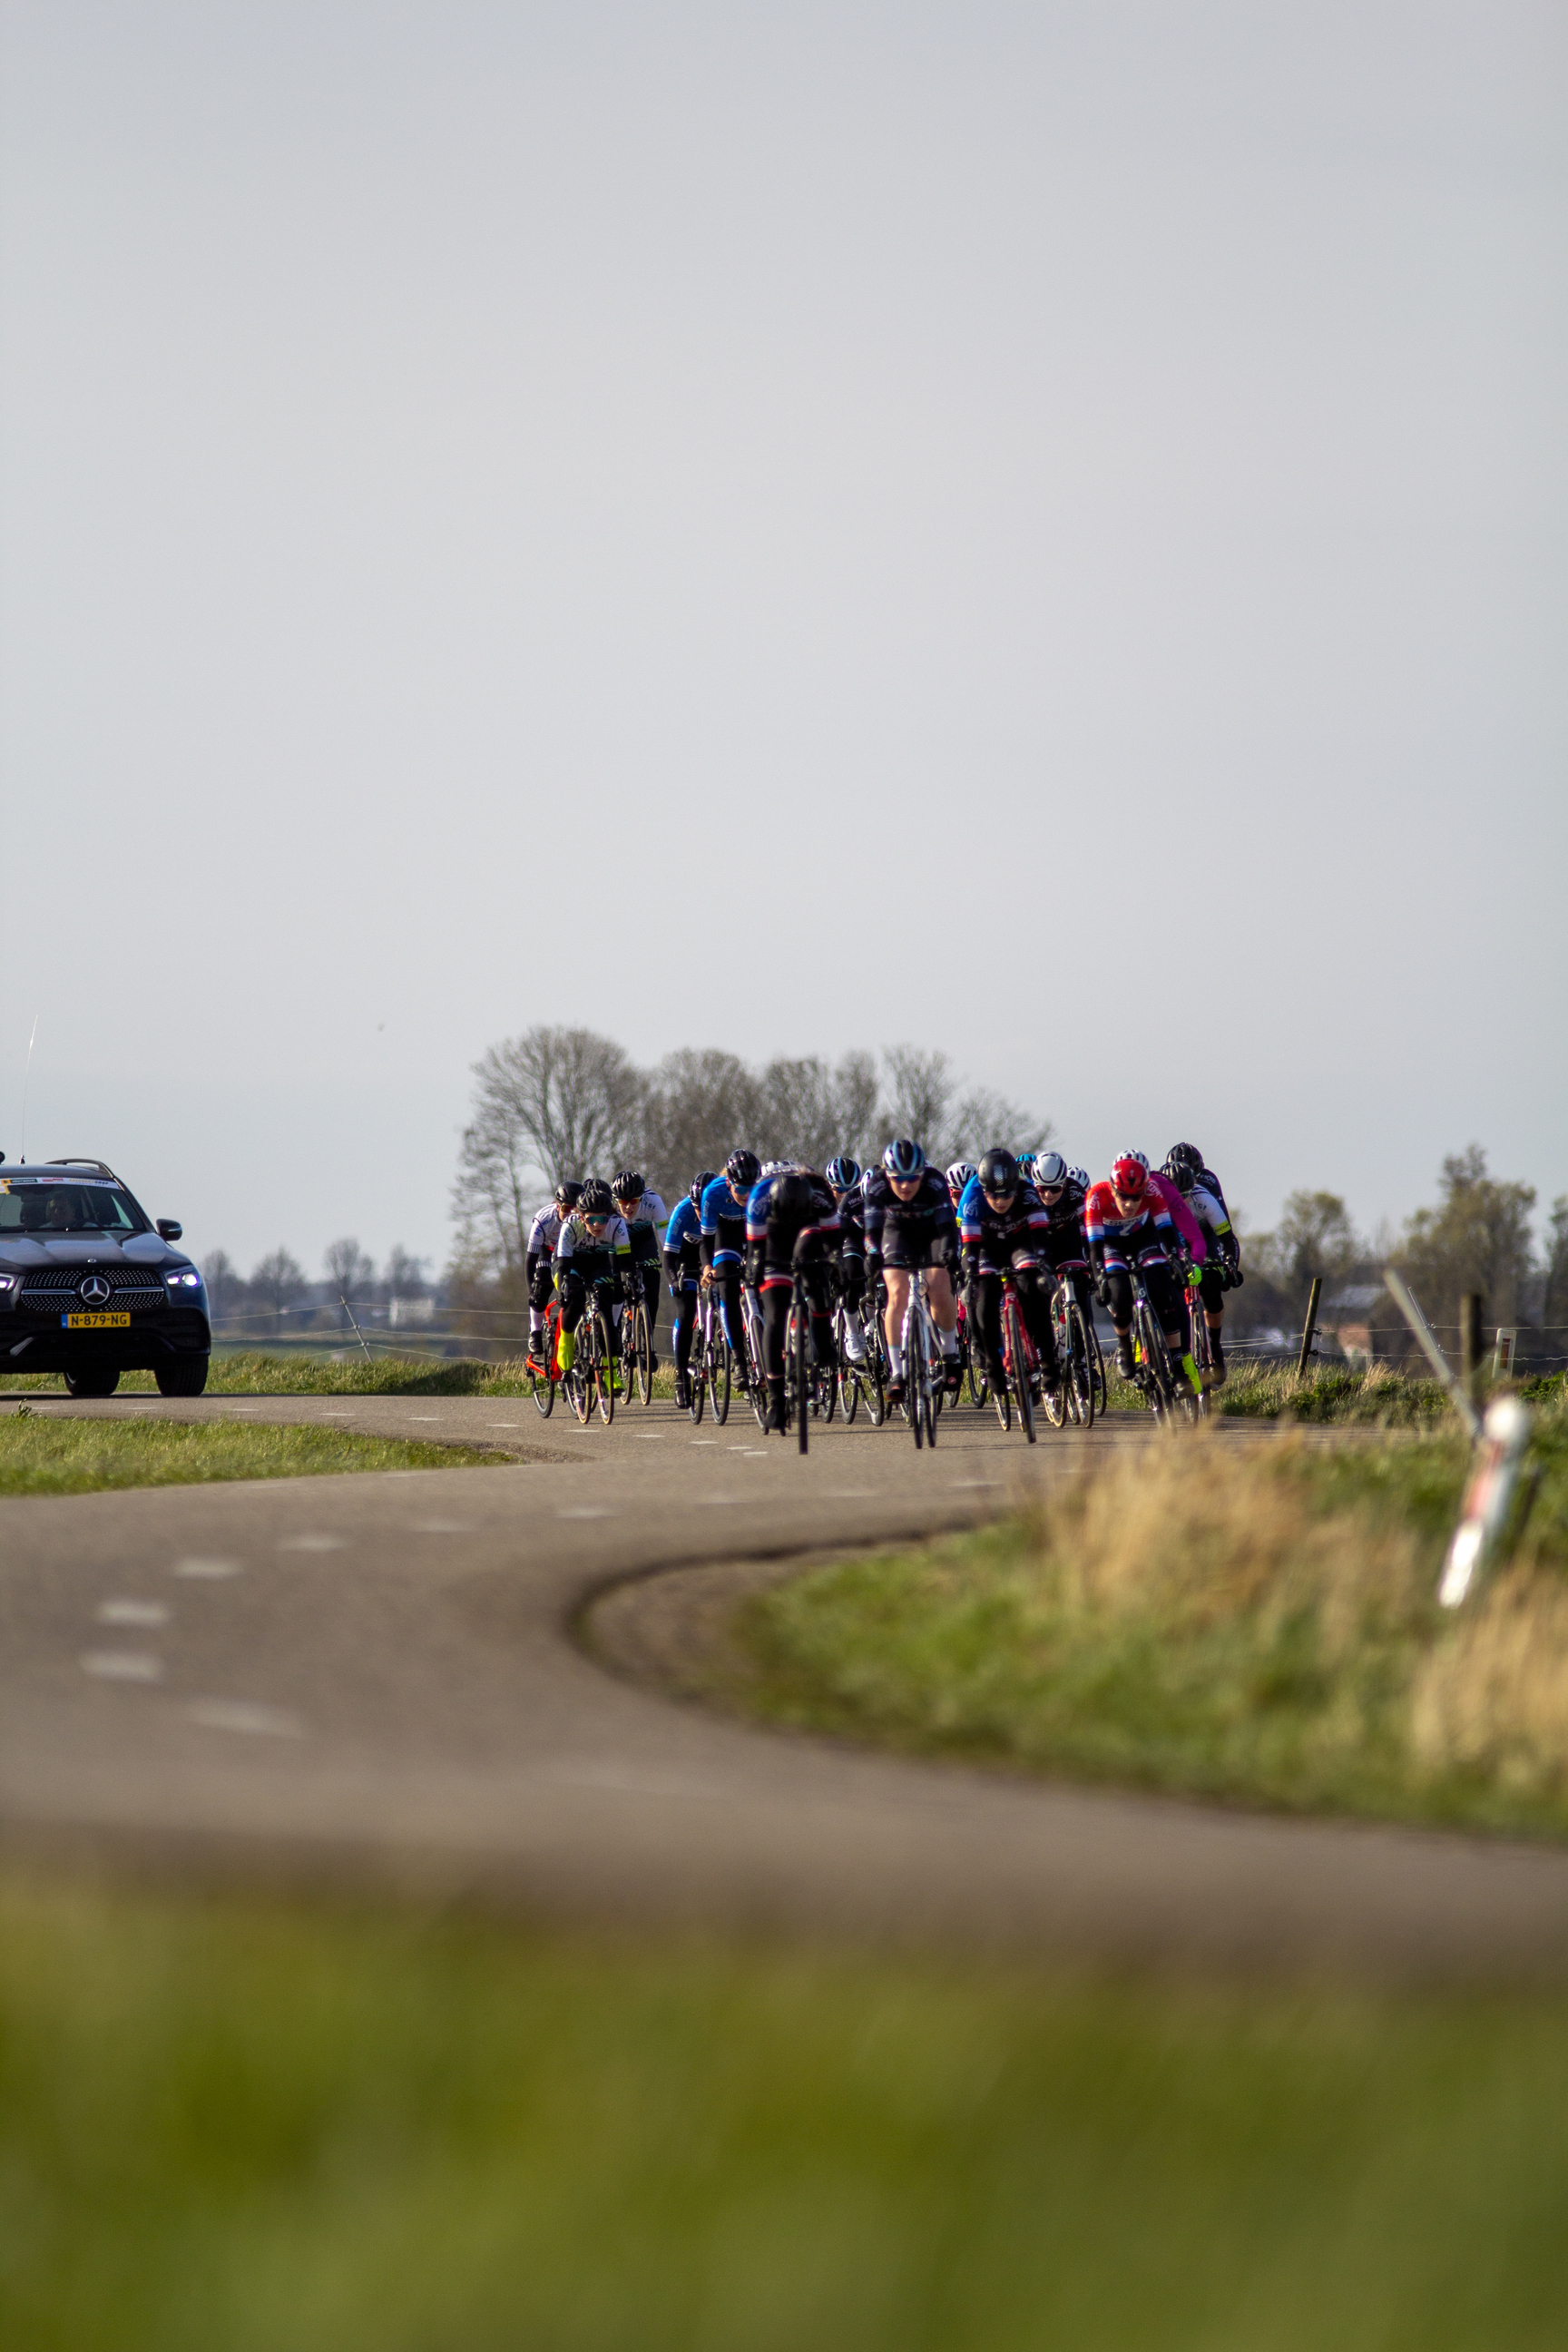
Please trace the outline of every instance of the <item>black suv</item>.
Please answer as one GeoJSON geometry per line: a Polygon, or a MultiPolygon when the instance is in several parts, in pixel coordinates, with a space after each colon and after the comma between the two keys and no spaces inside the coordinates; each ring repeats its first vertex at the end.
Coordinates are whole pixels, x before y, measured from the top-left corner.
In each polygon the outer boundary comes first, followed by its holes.
{"type": "Polygon", "coordinates": [[[127,1370],[151,1370],[165,1396],[195,1396],[205,1389],[211,1345],[207,1301],[201,1276],[190,1260],[169,1245],[181,1238],[182,1225],[171,1220],[152,1221],[110,1168],[96,1160],[66,1159],[46,1164],[0,1165],[0,1371],[59,1371],[73,1396],[108,1396],[127,1370]]]}

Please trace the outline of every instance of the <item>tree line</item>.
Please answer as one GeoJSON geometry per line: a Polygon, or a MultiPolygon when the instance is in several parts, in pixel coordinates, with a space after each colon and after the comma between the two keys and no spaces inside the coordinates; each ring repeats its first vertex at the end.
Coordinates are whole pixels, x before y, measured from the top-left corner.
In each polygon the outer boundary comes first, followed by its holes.
{"type": "Polygon", "coordinates": [[[223,1248],[213,1251],[201,1263],[214,1322],[256,1332],[308,1329],[316,1316],[341,1325],[341,1300],[346,1298],[363,1320],[396,1320],[398,1307],[428,1300],[431,1291],[424,1260],[395,1244],[380,1270],[353,1235],[335,1240],[324,1253],[322,1276],[313,1279],[288,1249],[281,1244],[260,1259],[246,1277],[223,1248]]]}
{"type": "Polygon", "coordinates": [[[473,1115],[462,1136],[452,1202],[457,1238],[452,1276],[461,1285],[506,1280],[521,1267],[532,1211],[559,1181],[636,1165],[671,1205],[701,1166],[718,1167],[742,1142],[764,1158],[796,1159],[819,1167],[838,1151],[865,1161],[893,1134],[911,1134],[943,1166],[1003,1139],[1017,1150],[1038,1150],[1051,1133],[1049,1121],[986,1088],[965,1082],[942,1052],[908,1045],[847,1054],[834,1064],[817,1056],[775,1058],[758,1067],[719,1049],[680,1048],[651,1068],[639,1067],[616,1042],[586,1029],[540,1026],[489,1048],[474,1066],[473,1115]]]}

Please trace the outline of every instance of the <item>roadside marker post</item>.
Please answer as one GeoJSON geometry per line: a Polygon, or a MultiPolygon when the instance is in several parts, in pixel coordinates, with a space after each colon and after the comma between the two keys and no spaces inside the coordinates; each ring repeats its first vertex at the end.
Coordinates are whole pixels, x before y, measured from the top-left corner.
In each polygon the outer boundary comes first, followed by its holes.
{"type": "Polygon", "coordinates": [[[1495,1333],[1493,1369],[1494,1379],[1500,1380],[1511,1376],[1518,1335],[1515,1328],[1499,1328],[1495,1333]]]}
{"type": "Polygon", "coordinates": [[[1305,1378],[1313,1346],[1323,1277],[1320,1275],[1312,1277],[1298,1366],[1298,1378],[1305,1378]]]}

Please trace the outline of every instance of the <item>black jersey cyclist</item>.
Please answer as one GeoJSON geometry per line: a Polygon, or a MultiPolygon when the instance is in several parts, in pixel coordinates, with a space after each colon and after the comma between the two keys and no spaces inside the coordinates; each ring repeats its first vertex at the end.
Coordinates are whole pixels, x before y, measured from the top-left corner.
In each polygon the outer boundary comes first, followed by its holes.
{"type": "Polygon", "coordinates": [[[994,1388],[1000,1393],[1005,1387],[1001,1316],[1004,1274],[1011,1268],[1026,1325],[1038,1358],[1042,1381],[1047,1389],[1056,1389],[1059,1380],[1047,1287],[1040,1278],[1041,1254],[1048,1227],[1046,1212],[1034,1188],[1024,1181],[1017,1160],[1007,1149],[996,1145],[986,1151],[963,1193],[961,1213],[961,1237],[969,1307],[994,1388]]]}
{"type": "Polygon", "coordinates": [[[1069,1169],[1060,1152],[1046,1150],[1036,1156],[1033,1185],[1047,1217],[1046,1230],[1040,1246],[1040,1262],[1058,1280],[1068,1283],[1077,1297],[1088,1327],[1092,1311],[1092,1284],[1083,1218],[1089,1181],[1083,1171],[1069,1169]]]}
{"type": "Polygon", "coordinates": [[[1167,1155],[1163,1173],[1178,1188],[1197,1223],[1204,1228],[1209,1252],[1201,1271],[1201,1297],[1212,1358],[1211,1386],[1224,1387],[1226,1377],[1222,1330],[1226,1290],[1242,1284],[1239,1239],[1232,1226],[1220,1181],[1207,1166],[1195,1146],[1180,1142],[1167,1155]]]}
{"type": "MultiPolygon", "coordinates": [[[[611,1186],[616,1207],[626,1224],[630,1237],[632,1257],[642,1282],[651,1342],[658,1309],[660,1279],[659,1231],[668,1224],[668,1213],[661,1197],[647,1185],[640,1171],[626,1168],[613,1177],[611,1186]]],[[[650,1348],[650,1364],[657,1369],[658,1359],[650,1348]]]]}
{"type": "Polygon", "coordinates": [[[761,1164],[755,1153],[742,1147],[730,1154],[724,1171],[705,1189],[700,1204],[700,1231],[703,1286],[716,1286],[721,1290],[724,1328],[732,1356],[735,1378],[742,1390],[749,1386],[750,1377],[741,1299],[746,1243],[746,1212],[750,1192],[761,1177],[761,1164]]]}
{"type": "Polygon", "coordinates": [[[903,1395],[902,1328],[912,1277],[926,1269],[927,1295],[939,1336],[946,1378],[955,1389],[960,1374],[956,1303],[951,1276],[958,1255],[958,1225],[943,1176],[928,1165],[922,1148],[910,1139],[897,1139],[885,1148],[880,1167],[866,1173],[864,1188],[868,1280],[874,1264],[880,1266],[888,1295],[884,1326],[889,1353],[890,1402],[900,1402],[903,1395]]]}
{"type": "Polygon", "coordinates": [[[786,1169],[757,1181],[747,1204],[747,1283],[759,1296],[763,1327],[763,1356],[767,1386],[767,1429],[782,1433],[785,1426],[784,1348],[795,1265],[805,1269],[814,1351],[818,1363],[828,1368],[837,1363],[831,1320],[830,1265],[839,1237],[838,1215],[828,1183],[807,1168],[786,1169]]]}
{"type": "Polygon", "coordinates": [[[839,1224],[837,1271],[839,1297],[845,1307],[845,1349],[852,1364],[865,1366],[866,1346],[858,1311],[865,1296],[866,1265],[864,1171],[850,1155],[839,1155],[829,1161],[825,1175],[837,1211],[839,1224]]]}
{"type": "Polygon", "coordinates": [[[704,1192],[716,1179],[716,1171],[701,1171],[671,1214],[666,1228],[663,1247],[665,1268],[674,1308],[672,1339],[676,1372],[677,1406],[685,1411],[689,1405],[689,1357],[696,1322],[701,1260],[700,1241],[700,1202],[704,1192]]]}
{"type": "Polygon", "coordinates": [[[555,1252],[555,1283],[561,1304],[561,1328],[556,1361],[562,1372],[570,1370],[574,1360],[576,1330],[586,1309],[591,1293],[600,1296],[609,1310],[612,1327],[618,1325],[622,1278],[629,1274],[632,1265],[630,1235],[624,1220],[615,1210],[610,1189],[601,1179],[585,1181],[578,1203],[561,1227],[555,1252]]]}
{"type": "Polygon", "coordinates": [[[544,1322],[553,1288],[553,1259],[562,1224],[577,1204],[583,1191],[582,1183],[568,1179],[557,1184],[553,1199],[540,1209],[531,1221],[525,1253],[525,1275],[529,1297],[530,1321],[529,1360],[535,1370],[544,1372],[542,1352],[544,1322]]]}

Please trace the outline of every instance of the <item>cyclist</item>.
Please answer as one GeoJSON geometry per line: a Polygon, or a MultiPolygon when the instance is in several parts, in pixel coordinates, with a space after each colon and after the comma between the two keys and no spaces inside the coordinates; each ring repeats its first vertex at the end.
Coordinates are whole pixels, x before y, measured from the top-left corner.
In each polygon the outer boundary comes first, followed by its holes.
{"type": "Polygon", "coordinates": [[[946,1171],[945,1181],[955,1214],[959,1213],[965,1190],[978,1172],[973,1164],[961,1160],[956,1162],[946,1171]]]}
{"type": "Polygon", "coordinates": [[[763,1322],[763,1351],[767,1386],[767,1430],[782,1433],[785,1427],[784,1349],[795,1263],[805,1266],[813,1350],[824,1369],[837,1365],[832,1327],[828,1269],[839,1230],[837,1211],[826,1180],[807,1168],[788,1168],[761,1179],[750,1193],[747,1207],[747,1284],[759,1295],[763,1322]]]}
{"type": "Polygon", "coordinates": [[[1181,1142],[1169,1151],[1162,1174],[1176,1187],[1208,1239],[1209,1250],[1201,1276],[1201,1296],[1213,1360],[1211,1386],[1224,1387],[1226,1377],[1222,1334],[1225,1291],[1242,1283],[1239,1240],[1231,1223],[1221,1186],[1195,1147],[1181,1142]]]}
{"type": "Polygon", "coordinates": [[[562,1374],[570,1370],[575,1357],[575,1332],[586,1310],[591,1289],[609,1306],[613,1337],[619,1319],[619,1277],[629,1275],[632,1262],[630,1234],[624,1220],[615,1210],[610,1189],[602,1180],[592,1179],[584,1183],[578,1203],[561,1226],[555,1251],[555,1281],[562,1309],[557,1363],[562,1374]]]}
{"type": "Polygon", "coordinates": [[[1012,1266],[1026,1324],[1039,1360],[1041,1380],[1046,1389],[1056,1390],[1060,1379],[1049,1312],[1048,1294],[1039,1276],[1040,1251],[1047,1232],[1047,1213],[1033,1186],[1023,1181],[1019,1164],[1009,1150],[997,1145],[986,1151],[963,1195],[960,1221],[969,1316],[981,1342],[994,1390],[1000,1393],[1005,1389],[1001,1319],[1004,1268],[1012,1266]]]}
{"type": "Polygon", "coordinates": [[[700,1245],[703,1286],[721,1288],[723,1326],[732,1353],[734,1376],[742,1391],[750,1387],[750,1375],[741,1300],[741,1288],[746,1237],[746,1206],[752,1190],[762,1176],[757,1154],[740,1147],[730,1154],[724,1171],[704,1190],[700,1205],[700,1245]]]}
{"type": "Polygon", "coordinates": [[[614,1175],[611,1188],[616,1208],[627,1226],[631,1241],[632,1258],[642,1281],[650,1339],[650,1368],[657,1369],[658,1360],[651,1344],[659,1302],[659,1255],[658,1229],[668,1223],[668,1213],[661,1197],[647,1186],[641,1171],[628,1168],[614,1175]]]}
{"type": "Polygon", "coordinates": [[[562,1223],[579,1202],[584,1188],[580,1182],[565,1180],[557,1184],[554,1196],[537,1212],[531,1223],[525,1256],[525,1273],[529,1296],[530,1318],[529,1364],[542,1374],[545,1368],[541,1351],[546,1314],[553,1288],[552,1263],[562,1223]]]}
{"type": "Polygon", "coordinates": [[[1184,1238],[1198,1262],[1206,1255],[1204,1236],[1183,1202],[1181,1223],[1159,1190],[1151,1186],[1147,1160],[1142,1153],[1125,1152],[1114,1160],[1110,1177],[1090,1186],[1084,1211],[1086,1242],[1116,1334],[1116,1368],[1122,1380],[1134,1378],[1135,1365],[1131,1341],[1131,1265],[1137,1265],[1175,1363],[1196,1393],[1199,1384],[1188,1344],[1185,1304],[1171,1269],[1168,1254],[1184,1238]]]}
{"type": "Polygon", "coordinates": [[[671,1214],[666,1228],[663,1248],[665,1266],[675,1311],[672,1321],[672,1341],[676,1370],[676,1400],[680,1410],[689,1408],[689,1358],[697,1315],[698,1282],[700,1267],[700,1201],[706,1187],[717,1180],[715,1171],[701,1171],[671,1214]]]}
{"type": "Polygon", "coordinates": [[[1089,1328],[1092,1312],[1088,1250],[1082,1218],[1089,1182],[1081,1171],[1068,1169],[1061,1153],[1048,1150],[1037,1156],[1034,1183],[1047,1222],[1040,1250],[1041,1259],[1057,1279],[1071,1285],[1089,1328]]]}
{"type": "Polygon", "coordinates": [[[864,1172],[853,1158],[843,1154],[830,1160],[825,1172],[826,1184],[833,1196],[839,1221],[838,1280],[840,1297],[845,1307],[845,1349],[852,1365],[864,1366],[868,1359],[858,1311],[866,1294],[864,1172]]]}
{"type": "Polygon", "coordinates": [[[961,1374],[957,1330],[957,1309],[950,1273],[957,1256],[958,1225],[943,1177],[928,1165],[922,1147],[907,1137],[888,1143],[879,1168],[868,1171],[864,1181],[865,1233],[868,1275],[873,1261],[881,1266],[888,1295],[884,1326],[889,1351],[890,1403],[903,1402],[902,1327],[913,1276],[926,1268],[928,1297],[937,1328],[947,1381],[955,1389],[961,1374]]]}

